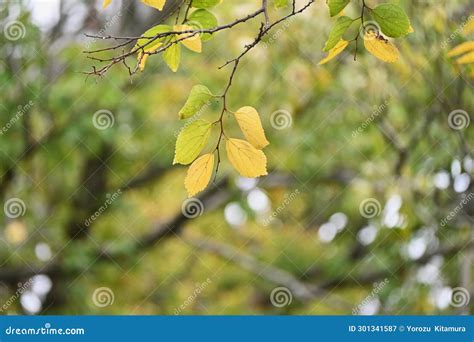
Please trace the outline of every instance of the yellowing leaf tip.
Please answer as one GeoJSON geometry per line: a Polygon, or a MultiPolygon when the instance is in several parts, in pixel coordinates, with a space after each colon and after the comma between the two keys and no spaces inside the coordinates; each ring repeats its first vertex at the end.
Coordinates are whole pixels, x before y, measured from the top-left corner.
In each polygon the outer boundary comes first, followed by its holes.
{"type": "Polygon", "coordinates": [[[335,48],[330,49],[327,56],[318,63],[318,65],[322,65],[325,64],[334,58],[338,55],[348,46],[349,42],[345,40],[341,39],[334,47],[335,48]]]}

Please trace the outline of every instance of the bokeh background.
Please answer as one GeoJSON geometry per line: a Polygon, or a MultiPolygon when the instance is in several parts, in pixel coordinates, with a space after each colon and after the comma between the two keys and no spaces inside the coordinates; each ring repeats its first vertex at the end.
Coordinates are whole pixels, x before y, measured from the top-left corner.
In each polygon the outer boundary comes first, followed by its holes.
{"type": "MultiPolygon", "coordinates": [[[[218,34],[205,44],[202,55],[184,51],[181,70],[172,74],[159,56],[150,57],[145,71],[133,77],[119,64],[100,79],[85,75],[95,64],[82,51],[105,47],[111,42],[88,38],[83,34],[137,36],[166,16],[136,1],[115,1],[104,11],[98,1],[3,1],[0,5],[0,121],[0,194],[3,208],[0,229],[0,301],[2,314],[452,314],[473,314],[474,246],[473,141],[473,81],[470,65],[458,66],[446,53],[460,43],[472,39],[472,1],[399,1],[408,14],[415,32],[395,42],[403,57],[397,64],[384,64],[360,48],[355,62],[352,47],[326,66],[316,66],[333,21],[323,0],[275,31],[243,59],[229,95],[231,109],[250,104],[259,110],[270,144],[267,149],[269,176],[258,179],[239,178],[225,157],[215,183],[206,192],[189,202],[183,184],[186,169],[172,164],[175,138],[182,125],[177,114],[194,84],[204,84],[219,94],[227,82],[230,70],[217,67],[237,55],[257,33],[261,18],[218,34]],[[96,113],[105,113],[109,121],[99,127],[93,118],[96,113]]],[[[225,1],[213,10],[222,25],[260,7],[259,0],[225,1]]],[[[213,103],[204,115],[215,121],[220,107],[213,103]]],[[[353,0],[345,14],[356,16],[361,4],[353,0]]],[[[284,14],[285,10],[271,10],[272,19],[284,14]]],[[[231,124],[229,130],[239,134],[231,124]]]]}

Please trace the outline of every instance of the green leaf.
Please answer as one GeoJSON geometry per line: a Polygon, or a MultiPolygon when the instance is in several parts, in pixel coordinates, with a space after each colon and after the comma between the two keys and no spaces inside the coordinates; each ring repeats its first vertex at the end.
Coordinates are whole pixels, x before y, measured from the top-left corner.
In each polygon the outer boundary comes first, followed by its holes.
{"type": "Polygon", "coordinates": [[[288,6],[288,0],[274,0],[274,4],[275,8],[283,8],[288,6]]]}
{"type": "MultiPolygon", "coordinates": [[[[161,33],[170,32],[172,28],[168,25],[157,25],[153,27],[144,32],[141,36],[144,37],[153,37],[161,33]]],[[[162,42],[164,38],[165,37],[154,40],[152,41],[154,42],[148,43],[152,40],[148,38],[142,38],[138,39],[133,49],[134,49],[145,46],[144,51],[153,50],[155,43],[162,42]]]]}
{"type": "Polygon", "coordinates": [[[216,5],[221,1],[219,0],[193,0],[192,3],[192,7],[195,8],[200,8],[204,9],[206,8],[210,8],[216,5]]]}
{"type": "Polygon", "coordinates": [[[335,47],[328,51],[328,55],[319,62],[318,65],[321,65],[325,64],[330,61],[337,56],[348,46],[349,42],[345,40],[341,39],[335,46],[335,47]]]}
{"type": "Polygon", "coordinates": [[[338,18],[330,33],[327,41],[323,50],[324,51],[328,51],[332,49],[340,40],[348,28],[352,23],[353,21],[354,20],[346,16],[343,16],[338,18]]]}
{"type": "Polygon", "coordinates": [[[175,155],[173,164],[177,164],[177,163],[185,165],[192,163],[199,155],[205,146],[210,136],[212,124],[204,120],[197,120],[183,128],[178,136],[176,143],[175,155]]]}
{"type": "Polygon", "coordinates": [[[409,19],[404,11],[400,6],[393,4],[383,4],[374,8],[372,12],[374,18],[380,26],[383,33],[390,37],[396,38],[401,37],[407,35],[410,31],[410,24],[409,19]]]}
{"type": "Polygon", "coordinates": [[[206,86],[202,85],[195,85],[192,89],[188,98],[186,102],[182,108],[179,112],[179,119],[186,119],[194,115],[205,106],[214,95],[211,92],[206,86]]]}
{"type": "MultiPolygon", "coordinates": [[[[163,53],[163,58],[166,63],[173,72],[177,71],[179,67],[181,58],[181,45],[177,43],[174,43],[166,49],[163,53]]],[[[176,40],[176,36],[172,36],[172,41],[176,40]]]]}
{"type": "MultiPolygon", "coordinates": [[[[218,25],[218,21],[216,17],[212,13],[207,10],[203,9],[198,9],[191,14],[188,19],[187,24],[197,29],[208,29],[216,27],[218,25]]],[[[207,33],[201,35],[201,40],[205,41],[211,39],[212,35],[207,33]]]]}
{"type": "Polygon", "coordinates": [[[350,0],[329,0],[327,1],[330,11],[330,16],[332,17],[338,14],[349,4],[350,0]]]}

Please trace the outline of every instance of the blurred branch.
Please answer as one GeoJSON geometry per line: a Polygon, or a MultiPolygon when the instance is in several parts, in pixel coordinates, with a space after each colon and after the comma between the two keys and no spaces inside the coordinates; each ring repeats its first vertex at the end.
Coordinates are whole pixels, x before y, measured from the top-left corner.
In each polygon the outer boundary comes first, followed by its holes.
{"type": "Polygon", "coordinates": [[[386,118],[385,116],[382,116],[378,122],[377,121],[377,126],[380,131],[388,144],[398,153],[398,160],[395,166],[395,174],[400,177],[402,167],[405,163],[406,159],[407,159],[408,151],[407,147],[403,145],[400,139],[398,134],[395,129],[386,118]]]}
{"type": "MultiPolygon", "coordinates": [[[[119,259],[123,257],[130,259],[131,255],[136,256],[136,254],[143,253],[145,250],[165,241],[168,237],[177,237],[182,230],[185,223],[191,218],[180,211],[173,218],[166,222],[157,224],[151,228],[149,233],[138,239],[131,251],[124,252],[122,251],[113,251],[105,247],[99,248],[96,252],[96,261],[106,261],[110,262],[114,259],[119,259]]],[[[68,270],[65,265],[61,265],[62,258],[57,254],[54,260],[42,267],[21,269],[17,267],[9,269],[4,266],[0,271],[0,281],[11,283],[20,281],[38,274],[57,274],[73,276],[81,273],[88,269],[77,269],[73,271],[68,270]]],[[[229,198],[230,194],[228,186],[230,180],[226,177],[213,186],[196,198],[202,202],[206,210],[211,210],[222,204],[229,198]]]]}
{"type": "Polygon", "coordinates": [[[143,186],[155,180],[159,177],[163,176],[170,168],[167,168],[160,165],[150,165],[147,169],[136,176],[127,181],[120,187],[123,191],[130,190],[143,186]]]}
{"type": "MultiPolygon", "coordinates": [[[[415,126],[411,132],[407,143],[403,143],[399,133],[397,131],[389,121],[385,115],[380,116],[377,122],[377,126],[382,136],[390,147],[398,154],[398,159],[394,168],[394,172],[396,176],[400,176],[402,169],[407,162],[411,152],[416,146],[419,140],[424,137],[426,132],[433,121],[435,110],[434,108],[429,108],[424,111],[422,119],[420,120],[421,124],[415,126]]],[[[413,109],[407,107],[405,111],[409,112],[413,109]]]]}
{"type": "Polygon", "coordinates": [[[405,262],[402,266],[395,270],[391,269],[382,270],[369,273],[362,275],[357,278],[345,276],[328,281],[321,285],[321,288],[326,289],[332,289],[337,286],[338,287],[351,286],[355,283],[363,285],[371,285],[375,282],[385,278],[389,278],[393,277],[393,274],[397,274],[401,275],[406,271],[407,267],[414,265],[425,265],[435,256],[439,255],[448,258],[453,257],[464,251],[468,251],[474,248],[474,239],[466,243],[462,243],[448,247],[444,246],[430,253],[427,253],[418,259],[405,262]]]}
{"type": "Polygon", "coordinates": [[[71,203],[74,209],[73,214],[66,225],[68,236],[74,240],[84,238],[89,230],[89,226],[86,221],[102,204],[104,200],[106,192],[106,177],[108,169],[107,162],[112,152],[111,146],[105,143],[101,146],[98,156],[94,153],[87,159],[83,166],[80,182],[72,198],[71,203]]]}
{"type": "Polygon", "coordinates": [[[17,167],[18,163],[27,159],[37,151],[40,146],[47,143],[55,137],[58,133],[57,129],[52,128],[41,138],[38,140],[34,140],[27,144],[16,160],[10,165],[6,169],[3,173],[2,178],[0,182],[0,194],[4,194],[9,184],[11,183],[15,176],[15,171],[17,167]]]}
{"type": "MultiPolygon", "coordinates": [[[[405,273],[407,268],[412,265],[423,265],[429,262],[435,255],[441,255],[447,258],[455,256],[461,252],[470,250],[474,248],[474,241],[471,240],[464,244],[460,244],[448,247],[442,247],[414,261],[408,261],[394,272],[388,269],[365,274],[356,278],[345,276],[333,279],[318,286],[302,282],[288,272],[257,260],[251,256],[243,253],[226,244],[199,239],[184,238],[186,242],[199,249],[210,252],[233,262],[244,269],[272,283],[287,287],[298,300],[304,302],[325,296],[326,301],[334,288],[357,285],[371,285],[381,279],[393,277],[393,273],[401,275],[405,273]]],[[[171,237],[180,235],[184,224],[190,219],[179,213],[168,222],[156,225],[149,234],[145,235],[136,245],[132,252],[122,253],[115,253],[104,248],[98,251],[97,261],[110,262],[115,259],[123,257],[129,259],[131,255],[141,253],[147,248],[153,247],[171,237]]],[[[68,270],[56,260],[36,269],[30,268],[24,269],[14,268],[10,269],[4,268],[0,271],[0,281],[13,284],[38,274],[44,274],[53,275],[57,277],[72,276],[85,272],[87,268],[73,271],[68,270]]],[[[228,179],[224,179],[199,197],[208,209],[223,204],[229,195],[228,188],[228,179]]],[[[337,305],[347,306],[347,303],[335,298],[330,299],[337,301],[337,305]]]]}
{"type": "Polygon", "coordinates": [[[230,245],[219,242],[201,239],[186,238],[185,241],[198,249],[212,253],[224,258],[236,264],[242,268],[272,283],[287,287],[296,298],[302,302],[312,300],[318,296],[324,295],[327,292],[313,286],[305,284],[288,272],[257,260],[250,255],[242,253],[230,245]]]}
{"type": "Polygon", "coordinates": [[[352,306],[352,304],[342,300],[334,298],[329,299],[330,292],[326,290],[311,284],[304,283],[288,272],[272,265],[262,262],[247,254],[241,252],[232,246],[224,243],[210,240],[190,238],[186,237],[185,241],[198,249],[212,253],[232,262],[247,271],[271,283],[286,287],[290,291],[293,296],[303,303],[325,296],[327,301],[333,302],[332,305],[342,307],[352,306]]]}
{"type": "Polygon", "coordinates": [[[30,267],[24,268],[17,268],[19,267],[12,268],[2,267],[0,270],[0,282],[2,282],[13,286],[22,281],[36,275],[41,274],[46,274],[51,275],[59,272],[61,270],[56,262],[51,262],[41,267],[35,268],[30,267]]]}
{"type": "MultiPolygon", "coordinates": [[[[133,253],[141,253],[147,248],[155,246],[156,244],[164,242],[168,237],[178,236],[181,232],[185,223],[193,218],[183,210],[181,210],[172,218],[166,222],[157,224],[148,231],[150,232],[140,237],[131,249],[133,253]]],[[[195,199],[203,204],[204,210],[211,210],[223,204],[230,196],[229,186],[229,180],[226,176],[224,179],[214,184],[206,191],[195,198],[195,199]]],[[[107,248],[103,248],[98,251],[99,259],[115,258],[119,258],[123,256],[122,252],[115,252],[107,248]]],[[[130,252],[127,252],[126,258],[130,258],[130,252]]]]}

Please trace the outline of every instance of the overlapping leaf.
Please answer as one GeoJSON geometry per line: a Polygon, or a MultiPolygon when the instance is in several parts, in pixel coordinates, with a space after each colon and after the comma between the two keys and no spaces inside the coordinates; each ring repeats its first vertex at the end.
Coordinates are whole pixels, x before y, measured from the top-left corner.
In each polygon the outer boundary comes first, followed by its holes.
{"type": "Polygon", "coordinates": [[[232,138],[231,138],[226,141],[226,149],[229,160],[241,176],[252,178],[261,176],[267,174],[266,166],[267,162],[266,156],[262,151],[255,148],[248,141],[232,138]]]}
{"type": "MultiPolygon", "coordinates": [[[[177,43],[171,43],[171,44],[163,53],[163,58],[166,63],[170,69],[175,73],[178,69],[180,64],[181,58],[181,45],[177,43]]],[[[176,41],[176,36],[172,36],[172,41],[176,41]]]]}
{"type": "Polygon", "coordinates": [[[329,37],[327,41],[323,50],[324,51],[328,51],[334,47],[339,42],[346,31],[352,23],[353,21],[354,20],[346,16],[342,16],[337,19],[337,20],[329,35],[329,37]]]}
{"type": "Polygon", "coordinates": [[[458,45],[449,51],[447,55],[449,57],[453,57],[458,56],[467,52],[474,51],[474,41],[467,41],[458,45]]]}
{"type": "MultiPolygon", "coordinates": [[[[218,25],[218,21],[216,17],[212,13],[205,9],[198,9],[191,13],[188,19],[187,23],[191,26],[196,29],[210,29],[215,27],[218,25]]],[[[201,34],[201,40],[206,41],[210,39],[212,35],[208,33],[203,33],[205,34],[201,34]]]]}
{"type": "MultiPolygon", "coordinates": [[[[180,43],[184,45],[187,48],[192,51],[200,53],[202,50],[202,45],[200,36],[196,33],[184,33],[181,35],[177,35],[177,38],[180,39],[180,43]],[[190,38],[185,38],[188,37],[190,38]]],[[[175,25],[174,27],[174,31],[178,32],[195,30],[192,26],[186,25],[175,25]]]]}
{"type": "Polygon", "coordinates": [[[350,0],[328,0],[327,3],[330,10],[330,16],[332,17],[338,14],[349,4],[350,0]]]}
{"type": "Polygon", "coordinates": [[[372,14],[374,18],[380,26],[381,29],[384,34],[389,37],[396,38],[404,36],[408,34],[412,29],[408,18],[403,9],[399,6],[395,4],[381,4],[373,9],[372,14]]]}
{"type": "Polygon", "coordinates": [[[201,110],[205,105],[209,103],[210,99],[214,96],[211,92],[206,86],[202,85],[195,85],[192,89],[188,98],[186,102],[179,112],[179,119],[186,119],[191,117],[201,110]]]}
{"type": "Polygon", "coordinates": [[[349,42],[342,39],[330,50],[329,49],[328,55],[318,63],[318,65],[322,65],[328,62],[334,58],[338,55],[348,46],[349,42]]]}
{"type": "Polygon", "coordinates": [[[399,58],[399,52],[397,48],[387,40],[373,32],[368,32],[364,37],[364,45],[367,51],[379,59],[385,62],[391,63],[396,62],[399,58]]]}
{"type": "Polygon", "coordinates": [[[245,106],[237,110],[234,115],[243,133],[246,138],[255,148],[259,149],[263,148],[269,144],[268,140],[266,139],[259,115],[255,108],[249,106],[245,106]]]}
{"type": "Polygon", "coordinates": [[[212,124],[204,120],[197,120],[183,128],[178,137],[176,143],[175,155],[173,164],[180,164],[187,165],[195,160],[204,148],[209,138],[212,124]]]}
{"type": "Polygon", "coordinates": [[[144,70],[147,59],[149,55],[146,53],[154,52],[163,45],[163,37],[156,38],[159,34],[164,33],[170,31],[171,27],[167,25],[156,25],[143,33],[141,37],[137,42],[133,48],[133,50],[138,50],[137,56],[137,60],[139,64],[140,70],[144,70]]]}
{"type": "Polygon", "coordinates": [[[212,175],[214,164],[214,156],[211,152],[200,157],[193,162],[189,168],[184,182],[189,197],[193,196],[205,189],[209,183],[212,175]]]}

